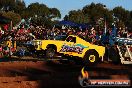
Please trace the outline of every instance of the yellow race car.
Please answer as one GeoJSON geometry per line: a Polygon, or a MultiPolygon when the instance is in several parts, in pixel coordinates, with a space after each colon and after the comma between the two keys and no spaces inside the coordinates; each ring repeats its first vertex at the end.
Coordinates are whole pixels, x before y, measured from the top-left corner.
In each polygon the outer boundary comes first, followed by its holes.
{"type": "Polygon", "coordinates": [[[40,52],[44,51],[46,52],[44,52],[47,58],[53,58],[55,55],[57,53],[72,57],[76,57],[83,58],[81,59],[89,63],[94,63],[99,61],[103,61],[103,57],[105,53],[105,47],[91,44],[88,42],[77,36],[73,35],[69,35],[65,40],[36,40],[32,41],[32,44],[35,46],[35,50],[40,52]]]}

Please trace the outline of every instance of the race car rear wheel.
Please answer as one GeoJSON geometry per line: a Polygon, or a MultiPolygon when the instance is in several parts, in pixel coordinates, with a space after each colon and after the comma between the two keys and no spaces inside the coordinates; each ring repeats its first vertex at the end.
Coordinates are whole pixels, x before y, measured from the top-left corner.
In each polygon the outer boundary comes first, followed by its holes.
{"type": "Polygon", "coordinates": [[[89,61],[93,63],[94,61],[95,63],[95,55],[90,55],[89,57],[89,61]]]}
{"type": "Polygon", "coordinates": [[[85,65],[92,64],[99,62],[99,53],[98,55],[97,51],[93,50],[88,50],[85,54],[84,59],[84,63],[85,65]]]}

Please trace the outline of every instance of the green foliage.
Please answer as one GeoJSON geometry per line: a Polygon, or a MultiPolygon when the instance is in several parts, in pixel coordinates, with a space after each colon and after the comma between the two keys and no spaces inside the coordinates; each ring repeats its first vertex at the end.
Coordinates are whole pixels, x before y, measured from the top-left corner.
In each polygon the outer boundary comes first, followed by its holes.
{"type": "Polygon", "coordinates": [[[132,22],[131,13],[131,12],[127,10],[126,10],[120,6],[121,7],[115,7],[113,10],[114,16],[118,18],[119,21],[117,21],[117,26],[119,27],[126,26],[130,27],[132,25],[131,20],[132,22]],[[119,24],[120,24],[120,25],[119,26],[119,24]]]}
{"type": "Polygon", "coordinates": [[[57,18],[55,17],[60,18],[61,18],[61,16],[60,11],[56,8],[49,8],[50,10],[50,18],[57,18]]]}
{"type": "Polygon", "coordinates": [[[130,12],[121,7],[115,7],[113,10],[114,15],[117,17],[121,20],[125,22],[128,20],[129,20],[130,16],[130,12]]]}
{"type": "Polygon", "coordinates": [[[16,13],[21,14],[21,10],[22,12],[26,7],[26,6],[24,2],[20,2],[20,1],[15,2],[15,0],[0,0],[0,9],[4,8],[2,9],[5,10],[12,11],[16,13]]]}
{"type": "Polygon", "coordinates": [[[21,17],[21,12],[25,10],[26,7],[24,2],[19,2],[21,1],[15,2],[15,0],[0,0],[0,7],[1,11],[0,14],[5,17],[11,19],[13,23],[13,25],[16,25],[19,21],[20,23],[21,17]]]}
{"type": "Polygon", "coordinates": [[[19,1],[15,2],[15,0],[0,0],[0,7],[1,11],[0,13],[4,16],[8,18],[11,18],[14,24],[14,25],[18,23],[18,21],[19,23],[21,18],[22,18],[26,19],[32,17],[33,20],[32,21],[37,24],[40,25],[50,25],[54,22],[51,21],[54,19],[62,18],[61,17],[60,11],[56,8],[50,8],[45,5],[46,4],[32,3],[26,8],[25,2],[21,2],[19,1]]]}
{"type": "Polygon", "coordinates": [[[50,12],[49,11],[48,7],[46,5],[37,3],[33,3],[29,5],[27,9],[29,11],[31,12],[29,12],[31,17],[35,16],[36,14],[39,18],[39,16],[45,16],[49,15],[50,12]]]}
{"type": "Polygon", "coordinates": [[[0,0],[0,8],[1,8],[9,6],[11,10],[13,8],[15,4],[15,0],[0,0]]]}
{"type": "Polygon", "coordinates": [[[19,22],[21,21],[21,16],[20,15],[10,11],[8,12],[4,12],[0,13],[3,14],[1,15],[12,20],[13,24],[14,25],[15,25],[19,22]]]}
{"type": "MultiPolygon", "coordinates": [[[[97,25],[101,28],[105,27],[104,26],[105,21],[107,22],[107,26],[111,26],[111,25],[114,21],[118,27],[132,27],[132,11],[129,11],[119,6],[120,7],[116,7],[112,10],[107,9],[106,6],[100,3],[94,4],[96,3],[92,3],[89,5],[84,6],[82,9],[77,10],[73,10],[69,11],[68,15],[65,15],[64,20],[67,20],[72,21],[76,23],[89,23],[93,25],[97,25]]],[[[19,1],[15,2],[15,0],[0,0],[0,7],[1,11],[0,13],[1,15],[11,19],[12,20],[14,25],[18,23],[21,19],[22,18],[26,19],[32,17],[32,22],[38,25],[52,26],[55,22],[53,21],[57,20],[62,17],[61,16],[60,11],[56,8],[49,8],[47,5],[43,4],[36,3],[32,3],[27,7],[26,8],[25,2],[21,2],[19,1]]]]}
{"type": "Polygon", "coordinates": [[[24,10],[25,12],[26,7],[25,2],[23,2],[17,1],[15,4],[13,9],[15,13],[17,13],[21,15],[24,10]]]}
{"type": "Polygon", "coordinates": [[[73,10],[69,12],[69,15],[66,15],[64,19],[67,20],[68,20],[78,23],[88,23],[89,21],[89,20],[85,14],[80,10],[75,11],[77,10],[73,10]]]}
{"type": "Polygon", "coordinates": [[[35,16],[39,17],[43,17],[49,19],[56,18],[60,18],[61,16],[60,11],[56,8],[50,8],[45,5],[46,4],[33,3],[32,4],[31,3],[23,13],[23,16],[27,15],[25,16],[31,17],[35,17],[35,16]],[[26,13],[27,14],[25,14],[25,13],[26,13]]]}
{"type": "Polygon", "coordinates": [[[100,3],[94,4],[96,3],[92,3],[89,5],[84,6],[81,10],[71,10],[64,18],[64,20],[68,20],[78,23],[89,23],[93,25],[98,25],[102,28],[104,27],[105,21],[107,22],[107,26],[111,27],[112,23],[115,22],[117,23],[115,24],[119,27],[126,27],[124,26],[132,27],[131,24],[132,26],[132,10],[131,12],[121,7],[116,7],[112,10],[107,9],[106,6],[100,3]]]}
{"type": "Polygon", "coordinates": [[[69,14],[64,17],[64,20],[68,20],[78,23],[90,23],[94,25],[99,25],[100,26],[102,25],[105,26],[102,24],[104,21],[105,20],[111,24],[112,24],[113,21],[112,12],[110,12],[107,8],[106,10],[105,5],[98,3],[99,4],[92,3],[89,5],[84,6],[82,10],[76,10],[78,11],[74,10],[70,11],[69,14]],[[98,22],[101,21],[103,22],[98,22]],[[101,19],[103,20],[100,20],[101,19]]]}
{"type": "Polygon", "coordinates": [[[46,4],[33,3],[29,5],[25,10],[24,12],[23,10],[22,16],[23,18],[27,18],[32,17],[32,22],[38,25],[47,25],[45,26],[50,25],[54,22],[51,21],[56,18],[61,18],[61,16],[60,11],[56,8],[50,8],[45,5],[46,4]]]}

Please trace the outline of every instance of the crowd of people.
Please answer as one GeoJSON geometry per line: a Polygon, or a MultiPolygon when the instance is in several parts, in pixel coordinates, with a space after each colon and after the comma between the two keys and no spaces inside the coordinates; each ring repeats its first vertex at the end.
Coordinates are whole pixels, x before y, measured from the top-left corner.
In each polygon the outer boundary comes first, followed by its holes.
{"type": "MultiPolygon", "coordinates": [[[[76,35],[80,37],[89,42],[94,42],[101,39],[101,38],[104,33],[104,29],[101,29],[97,27],[94,28],[94,27],[84,29],[76,28],[65,28],[65,29],[54,27],[50,29],[51,28],[47,28],[42,26],[32,26],[31,24],[30,28],[26,29],[25,29],[23,25],[22,27],[18,29],[14,29],[10,30],[10,31],[6,29],[3,34],[1,28],[0,31],[1,29],[0,36],[0,40],[5,40],[9,35],[13,37],[14,40],[21,42],[26,41],[24,42],[29,41],[33,39],[54,39],[55,36],[60,35],[67,35],[65,36],[72,35],[76,35]]],[[[126,29],[124,28],[125,29],[118,28],[116,34],[117,32],[117,37],[119,37],[132,38],[132,33],[128,32],[127,29],[126,27],[126,29]]],[[[107,35],[111,35],[112,31],[112,28],[108,28],[106,33],[107,35]]]]}
{"type": "MultiPolygon", "coordinates": [[[[33,35],[34,35],[36,39],[54,39],[55,36],[62,35],[67,35],[65,36],[72,35],[76,35],[82,38],[87,41],[92,43],[96,41],[99,41],[104,33],[104,29],[95,28],[93,27],[84,29],[74,28],[65,28],[65,29],[53,27],[52,29],[49,29],[45,27],[39,26],[35,27],[32,27],[30,31],[32,34],[33,35]]],[[[127,31],[124,27],[124,29],[118,28],[116,32],[117,37],[132,38],[132,33],[127,31]]],[[[107,35],[111,35],[113,32],[112,33],[113,28],[109,28],[106,33],[107,35]]]]}
{"type": "MultiPolygon", "coordinates": [[[[26,29],[25,29],[23,25],[21,28],[13,29],[9,31],[10,30],[6,30],[8,29],[6,25],[4,28],[5,28],[4,31],[0,29],[1,30],[0,33],[0,40],[2,40],[6,38],[8,37],[6,36],[10,36],[9,35],[13,37],[14,40],[22,42],[20,41],[29,41],[35,38],[36,39],[54,39],[55,36],[60,35],[76,35],[86,40],[86,41],[93,42],[96,40],[100,40],[102,35],[103,35],[104,31],[104,29],[101,29],[97,27],[93,27],[84,29],[76,28],[65,28],[65,29],[54,27],[50,29],[42,26],[32,26],[31,24],[30,28],[26,29]]],[[[132,33],[128,32],[127,28],[122,28],[124,29],[118,28],[117,31],[117,37],[119,37],[132,38],[132,33]]],[[[110,29],[107,29],[107,33],[105,34],[111,35],[112,31],[112,28],[108,28],[110,29]]]]}
{"type": "MultiPolygon", "coordinates": [[[[104,29],[101,29],[97,27],[92,27],[84,29],[78,28],[71,28],[65,27],[65,29],[60,27],[54,27],[50,29],[51,28],[47,28],[43,26],[32,26],[32,25],[27,29],[25,29],[23,25],[21,28],[19,28],[10,30],[9,31],[7,26],[3,28],[5,28],[7,29],[4,29],[4,32],[1,28],[0,35],[0,39],[1,43],[3,41],[7,41],[9,40],[9,36],[10,36],[12,41],[16,41],[17,44],[20,43],[29,41],[35,39],[43,39],[41,40],[48,39],[54,39],[56,36],[61,35],[66,35],[64,36],[72,35],[76,35],[89,42],[92,43],[96,44],[96,42],[101,40],[102,36],[104,33],[104,29]]],[[[116,32],[118,38],[119,37],[132,38],[132,33],[128,32],[127,28],[121,29],[122,28],[118,28],[116,32]]],[[[108,28],[110,29],[107,29],[106,35],[111,35],[112,33],[113,28],[108,28]]],[[[0,49],[1,51],[1,46],[0,49]]]]}

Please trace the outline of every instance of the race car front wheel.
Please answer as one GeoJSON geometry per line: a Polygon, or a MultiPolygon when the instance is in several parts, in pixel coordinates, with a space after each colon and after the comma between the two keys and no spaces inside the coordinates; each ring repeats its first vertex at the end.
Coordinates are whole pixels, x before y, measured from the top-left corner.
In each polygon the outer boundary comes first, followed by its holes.
{"type": "Polygon", "coordinates": [[[53,48],[48,48],[46,51],[46,57],[49,59],[53,58],[55,55],[55,49],[53,48]]]}
{"type": "Polygon", "coordinates": [[[84,63],[85,65],[92,64],[99,62],[99,54],[94,50],[88,50],[85,54],[84,59],[84,63]]]}

